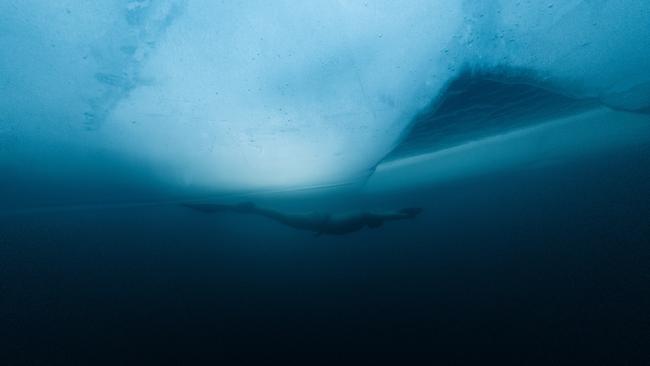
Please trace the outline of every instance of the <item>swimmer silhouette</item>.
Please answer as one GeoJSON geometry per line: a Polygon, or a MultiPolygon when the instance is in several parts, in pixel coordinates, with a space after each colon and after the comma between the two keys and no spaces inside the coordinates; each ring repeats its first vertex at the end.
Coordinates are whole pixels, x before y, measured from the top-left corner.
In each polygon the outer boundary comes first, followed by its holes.
{"type": "Polygon", "coordinates": [[[338,213],[323,213],[319,212],[299,213],[285,213],[270,209],[258,207],[254,203],[247,202],[233,205],[221,204],[201,204],[187,203],[182,205],[205,213],[222,212],[229,212],[260,215],[297,229],[312,231],[317,237],[323,234],[336,235],[342,235],[358,231],[367,226],[374,229],[382,226],[385,221],[411,219],[420,214],[423,208],[405,208],[397,211],[375,212],[365,211],[338,213]]]}

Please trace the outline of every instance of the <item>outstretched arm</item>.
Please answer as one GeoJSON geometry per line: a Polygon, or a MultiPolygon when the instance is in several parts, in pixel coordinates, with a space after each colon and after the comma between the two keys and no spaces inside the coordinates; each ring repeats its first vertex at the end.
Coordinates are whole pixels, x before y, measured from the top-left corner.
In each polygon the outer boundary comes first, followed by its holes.
{"type": "Polygon", "coordinates": [[[422,212],[422,208],[405,208],[398,211],[379,212],[375,212],[371,213],[372,217],[386,221],[397,220],[410,219],[415,217],[422,212]]]}
{"type": "Polygon", "coordinates": [[[256,207],[251,203],[243,203],[232,205],[224,204],[202,203],[184,203],[181,205],[198,211],[207,213],[220,212],[229,212],[246,213],[250,213],[256,207]]]}
{"type": "Polygon", "coordinates": [[[250,202],[246,202],[233,205],[223,204],[189,203],[182,205],[199,211],[208,213],[219,212],[230,212],[246,214],[254,214],[266,217],[292,227],[301,229],[314,230],[318,230],[318,225],[322,225],[321,220],[313,215],[296,213],[294,214],[286,213],[271,209],[258,207],[254,204],[250,202]]]}

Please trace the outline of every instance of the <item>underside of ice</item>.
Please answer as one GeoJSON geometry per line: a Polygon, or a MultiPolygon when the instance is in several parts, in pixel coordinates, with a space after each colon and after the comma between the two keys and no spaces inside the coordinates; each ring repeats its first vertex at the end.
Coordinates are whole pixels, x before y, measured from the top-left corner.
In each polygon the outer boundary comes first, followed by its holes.
{"type": "MultiPolygon", "coordinates": [[[[218,2],[205,0],[133,1],[118,0],[95,2],[6,0],[0,6],[0,164],[22,156],[25,162],[56,156],[103,151],[157,169],[170,181],[221,189],[279,187],[332,183],[368,177],[374,167],[406,139],[420,115],[434,112],[455,81],[475,75],[488,75],[500,82],[525,84],[574,101],[587,101],[610,108],[643,113],[650,109],[650,3],[644,0],[611,0],[547,2],[518,0],[484,1],[281,1],[218,2]]],[[[492,125],[471,125],[472,137],[496,132],[492,125]]],[[[430,152],[431,145],[423,144],[408,154],[430,152]]],[[[65,161],[49,158],[48,166],[64,165],[65,161]]],[[[463,119],[447,123],[463,125],[463,119]]]]}

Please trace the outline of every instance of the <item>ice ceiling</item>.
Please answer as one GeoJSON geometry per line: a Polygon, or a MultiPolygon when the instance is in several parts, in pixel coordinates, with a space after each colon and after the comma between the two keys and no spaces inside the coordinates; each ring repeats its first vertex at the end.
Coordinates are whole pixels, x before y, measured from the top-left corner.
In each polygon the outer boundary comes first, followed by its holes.
{"type": "Polygon", "coordinates": [[[3,0],[0,9],[0,164],[20,156],[52,166],[97,149],[162,169],[169,180],[224,189],[295,186],[336,182],[366,176],[399,142],[416,114],[437,99],[460,72],[469,70],[527,71],[528,82],[574,97],[595,98],[607,106],[630,111],[650,108],[650,4],[647,0],[487,1],[331,1],[256,1],[170,0],[153,1],[3,0]]]}

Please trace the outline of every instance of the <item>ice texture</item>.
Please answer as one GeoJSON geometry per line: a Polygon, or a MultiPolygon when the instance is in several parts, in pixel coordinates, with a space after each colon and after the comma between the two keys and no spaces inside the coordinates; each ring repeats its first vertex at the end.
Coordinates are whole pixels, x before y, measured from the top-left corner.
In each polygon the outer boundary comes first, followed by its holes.
{"type": "Polygon", "coordinates": [[[218,189],[248,189],[326,184],[363,178],[401,141],[416,115],[443,95],[448,85],[463,72],[488,72],[519,80],[574,98],[591,98],[610,108],[646,112],[650,107],[650,4],[647,0],[491,1],[432,0],[428,1],[290,1],[132,0],[76,1],[2,0],[0,10],[0,163],[37,162],[56,172],[56,167],[98,150],[160,170],[165,179],[187,185],[209,186],[218,189]]]}

